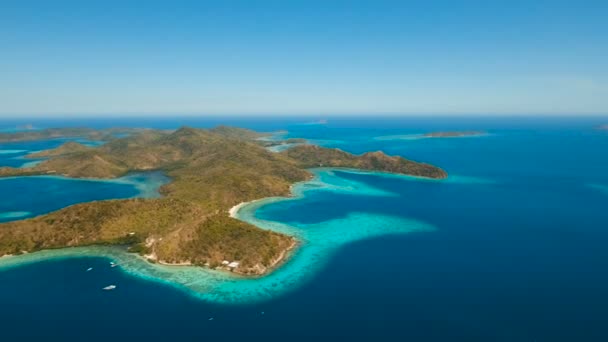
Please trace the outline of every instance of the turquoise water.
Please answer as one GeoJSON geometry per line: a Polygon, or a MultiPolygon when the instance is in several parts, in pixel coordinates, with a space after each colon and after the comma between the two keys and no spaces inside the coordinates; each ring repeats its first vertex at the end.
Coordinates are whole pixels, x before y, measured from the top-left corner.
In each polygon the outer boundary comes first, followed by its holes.
{"type": "Polygon", "coordinates": [[[300,145],[302,145],[302,143],[288,143],[284,144],[278,145],[268,147],[267,149],[272,152],[281,152],[293,147],[300,145]]]}
{"type": "MultiPolygon", "coordinates": [[[[397,120],[335,119],[324,125],[298,125],[293,122],[242,122],[260,130],[289,129],[289,137],[299,137],[356,153],[378,150],[440,165],[450,173],[448,180],[438,181],[348,170],[319,169],[315,180],[294,186],[294,198],[268,199],[251,203],[238,211],[238,217],[257,225],[296,236],[301,242],[287,263],[266,278],[246,279],[200,269],[165,267],[150,264],[117,249],[95,247],[38,253],[1,261],[0,303],[11,309],[0,313],[4,337],[50,336],[62,339],[148,339],[297,340],[324,339],[441,341],[452,340],[479,341],[603,341],[608,339],[605,316],[608,305],[608,231],[608,197],[605,190],[608,180],[608,134],[591,129],[599,122],[580,119],[554,119],[488,120],[464,118],[457,120],[397,120]],[[431,130],[488,130],[489,136],[461,139],[375,139],[379,137],[422,134],[431,130]],[[111,283],[119,286],[112,292],[100,290],[111,283]],[[110,259],[119,263],[121,267],[109,268],[110,259]]],[[[32,207],[12,211],[32,211],[32,207]]]]}

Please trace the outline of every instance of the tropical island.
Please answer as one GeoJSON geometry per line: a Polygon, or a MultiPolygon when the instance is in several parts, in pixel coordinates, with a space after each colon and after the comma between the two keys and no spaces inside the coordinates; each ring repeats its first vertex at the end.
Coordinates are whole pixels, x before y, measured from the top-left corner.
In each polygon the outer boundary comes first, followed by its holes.
{"type": "Polygon", "coordinates": [[[75,127],[76,128],[52,128],[36,130],[30,125],[18,126],[18,128],[24,130],[8,133],[0,133],[0,143],[11,142],[20,142],[46,139],[67,138],[82,138],[90,140],[106,141],[131,134],[142,132],[148,129],[132,128],[113,128],[97,130],[95,129],[75,127]]]}
{"type": "Polygon", "coordinates": [[[432,132],[426,133],[425,132],[424,137],[435,138],[440,138],[459,137],[474,136],[478,136],[487,134],[486,132],[480,131],[439,131],[437,132],[432,132]]]}
{"type": "Polygon", "coordinates": [[[77,204],[39,217],[0,224],[0,255],[13,255],[40,250],[92,245],[112,245],[123,246],[153,262],[175,265],[195,265],[218,269],[228,269],[243,275],[263,275],[281,263],[299,243],[293,237],[262,229],[231,217],[230,210],[241,203],[274,196],[289,196],[291,184],[311,179],[312,175],[307,169],[314,167],[335,167],[387,172],[439,179],[447,177],[446,171],[434,166],[376,152],[354,155],[341,150],[303,144],[278,153],[269,152],[261,138],[263,134],[240,128],[220,126],[213,129],[199,129],[184,127],[174,131],[143,129],[128,129],[92,130],[88,129],[46,130],[5,134],[0,138],[10,141],[33,139],[28,133],[49,136],[82,135],[107,139],[107,143],[98,147],[88,147],[75,142],[68,142],[55,149],[32,154],[32,158],[48,158],[38,165],[28,168],[0,168],[0,177],[42,175],[52,174],[75,178],[117,178],[133,172],[162,171],[173,181],[161,187],[162,198],[146,199],[109,200],[77,204]],[[124,137],[117,137],[117,133],[128,134],[124,137]]]}

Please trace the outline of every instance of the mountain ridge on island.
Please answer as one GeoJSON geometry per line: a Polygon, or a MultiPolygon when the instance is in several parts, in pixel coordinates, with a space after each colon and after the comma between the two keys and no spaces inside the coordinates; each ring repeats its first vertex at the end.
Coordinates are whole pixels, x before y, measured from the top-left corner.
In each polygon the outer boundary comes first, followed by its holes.
{"type": "Polygon", "coordinates": [[[161,188],[162,198],[155,199],[111,200],[77,204],[39,217],[0,224],[0,255],[48,249],[100,244],[123,245],[153,261],[169,264],[189,264],[214,268],[222,267],[223,260],[239,261],[239,266],[233,271],[243,274],[261,275],[276,267],[298,243],[293,237],[265,230],[230,217],[227,211],[237,204],[267,197],[290,195],[290,187],[293,183],[310,179],[312,175],[306,168],[318,166],[359,168],[367,170],[400,173],[433,178],[445,178],[447,174],[437,167],[375,152],[357,156],[340,150],[308,145],[297,146],[281,153],[271,153],[255,140],[262,135],[253,131],[224,126],[208,130],[184,127],[174,131],[142,130],[124,138],[114,139],[99,147],[86,147],[70,144],[44,153],[49,159],[32,168],[18,169],[0,168],[0,176],[44,174],[54,174],[77,178],[116,178],[131,172],[161,170],[173,180],[161,188]]]}
{"type": "Polygon", "coordinates": [[[33,159],[40,158],[47,158],[57,156],[86,151],[91,148],[80,143],[72,141],[69,141],[56,148],[52,149],[29,154],[24,157],[33,159]]]}
{"type": "Polygon", "coordinates": [[[31,129],[15,132],[8,133],[4,132],[0,132],[0,142],[19,142],[48,139],[69,138],[83,138],[91,140],[106,141],[112,140],[124,135],[139,133],[148,130],[147,128],[124,128],[120,127],[103,129],[95,129],[83,127],[48,128],[40,129],[34,129],[32,125],[31,129]]]}

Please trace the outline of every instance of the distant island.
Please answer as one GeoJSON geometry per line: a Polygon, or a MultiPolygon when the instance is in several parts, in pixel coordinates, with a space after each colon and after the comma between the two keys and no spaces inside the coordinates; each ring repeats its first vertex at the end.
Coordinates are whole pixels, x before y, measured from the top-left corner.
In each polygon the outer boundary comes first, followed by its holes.
{"type": "Polygon", "coordinates": [[[0,133],[0,143],[5,142],[17,142],[37,140],[61,138],[85,138],[91,140],[96,140],[105,141],[114,139],[121,136],[145,131],[147,129],[129,128],[114,128],[98,130],[87,128],[53,128],[34,130],[33,125],[20,126],[24,130],[10,133],[0,133]]]}
{"type": "Polygon", "coordinates": [[[0,177],[55,174],[75,178],[116,178],[132,172],[160,170],[173,180],[161,188],[162,197],[155,199],[110,200],[77,204],[39,217],[0,224],[0,255],[13,255],[40,250],[101,244],[126,246],[132,252],[140,254],[152,262],[174,265],[194,265],[227,270],[246,275],[263,275],[278,266],[299,243],[292,237],[262,229],[231,217],[229,211],[241,203],[272,196],[289,196],[291,184],[309,179],[313,176],[306,168],[319,167],[338,167],[387,172],[439,179],[447,177],[446,172],[435,166],[377,152],[354,155],[341,150],[303,144],[278,153],[268,151],[260,133],[235,127],[220,126],[209,130],[186,127],[173,131],[145,129],[51,129],[0,135],[0,141],[18,141],[75,135],[107,139],[107,143],[98,147],[88,147],[76,142],[67,142],[58,148],[29,155],[29,157],[48,159],[31,168],[0,167],[0,177]],[[128,136],[117,138],[117,133],[128,136]]]}
{"type": "Polygon", "coordinates": [[[608,130],[608,124],[604,125],[601,125],[596,128],[599,130],[608,130]]]}
{"type": "Polygon", "coordinates": [[[35,128],[33,124],[26,124],[22,125],[18,125],[17,128],[16,126],[17,130],[34,130],[35,128]]]}
{"type": "Polygon", "coordinates": [[[426,133],[423,135],[424,137],[435,138],[462,137],[469,136],[475,136],[484,135],[488,133],[481,131],[447,131],[443,132],[439,131],[440,132],[434,132],[426,133]]]}

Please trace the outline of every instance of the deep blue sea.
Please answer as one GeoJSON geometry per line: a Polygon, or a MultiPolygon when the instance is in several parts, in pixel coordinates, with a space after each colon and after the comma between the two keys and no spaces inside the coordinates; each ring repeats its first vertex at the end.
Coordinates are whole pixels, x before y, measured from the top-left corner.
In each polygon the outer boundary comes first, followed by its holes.
{"type": "MultiPolygon", "coordinates": [[[[73,126],[126,126],[172,128],[184,124],[205,128],[220,123],[253,128],[262,131],[289,130],[288,137],[303,137],[315,143],[356,153],[378,150],[443,167],[450,175],[449,181],[429,181],[341,171],[332,173],[347,184],[363,184],[388,196],[354,191],[319,191],[295,200],[269,203],[254,212],[259,219],[314,229],[358,213],[374,217],[395,217],[427,223],[434,230],[380,236],[339,246],[336,253],[302,286],[258,303],[226,304],[204,301],[171,286],[126,274],[119,268],[109,268],[107,259],[88,257],[42,262],[0,271],[0,341],[39,339],[103,341],[134,340],[261,341],[339,340],[372,341],[608,341],[608,132],[594,130],[595,125],[608,123],[608,118],[329,118],[328,124],[318,124],[304,118],[278,119],[198,119],[177,119],[58,121],[32,121],[38,127],[73,126]],[[439,130],[485,130],[488,135],[462,138],[420,139],[419,134],[439,130]],[[99,290],[110,282],[119,286],[115,291],[99,290]]],[[[103,184],[104,189],[84,188],[76,181],[23,179],[0,181],[0,211],[46,212],[78,201],[135,196],[125,184],[103,184]]],[[[52,146],[33,143],[0,146],[0,150],[38,150],[52,146]]],[[[13,165],[11,160],[0,155],[0,165],[13,165]]],[[[0,128],[29,122],[0,122],[0,128]]]]}

